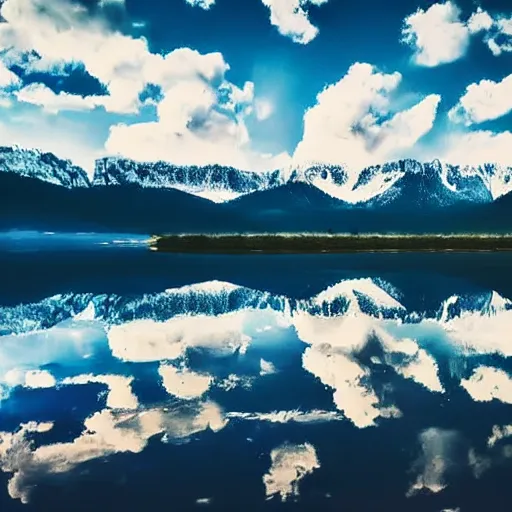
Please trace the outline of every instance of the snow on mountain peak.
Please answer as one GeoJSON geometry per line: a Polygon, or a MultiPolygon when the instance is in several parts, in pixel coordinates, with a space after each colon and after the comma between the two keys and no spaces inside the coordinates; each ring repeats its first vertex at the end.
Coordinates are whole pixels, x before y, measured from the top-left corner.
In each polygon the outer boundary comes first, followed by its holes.
{"type": "Polygon", "coordinates": [[[61,160],[51,153],[47,153],[32,149],[26,149],[19,146],[7,147],[0,147],[0,171],[14,173],[26,177],[39,179],[54,184],[63,186],[67,188],[84,187],[89,187],[90,183],[85,171],[79,167],[74,165],[68,160],[61,160]]]}
{"type": "MultiPolygon", "coordinates": [[[[490,202],[512,191],[512,167],[490,163],[474,166],[453,165],[437,159],[427,163],[407,159],[369,166],[357,172],[344,166],[309,162],[295,162],[284,168],[271,171],[245,171],[219,165],[195,166],[179,166],[164,162],[141,162],[115,157],[106,157],[96,161],[93,186],[131,185],[152,188],[172,188],[219,203],[228,202],[245,195],[274,188],[292,183],[302,183],[313,186],[331,197],[350,204],[360,204],[375,200],[384,203],[391,201],[405,190],[416,190],[418,197],[445,205],[461,200],[469,202],[490,202]]],[[[9,172],[63,186],[69,188],[91,186],[85,171],[66,160],[61,160],[52,154],[16,147],[0,147],[0,171],[9,172]]]]}
{"type": "Polygon", "coordinates": [[[154,188],[173,188],[219,203],[229,201],[250,193],[275,187],[284,184],[281,171],[243,171],[230,167],[225,167],[217,165],[195,166],[177,166],[166,162],[142,163],[130,160],[110,157],[97,160],[92,186],[125,185],[135,184],[143,187],[154,188]]]}

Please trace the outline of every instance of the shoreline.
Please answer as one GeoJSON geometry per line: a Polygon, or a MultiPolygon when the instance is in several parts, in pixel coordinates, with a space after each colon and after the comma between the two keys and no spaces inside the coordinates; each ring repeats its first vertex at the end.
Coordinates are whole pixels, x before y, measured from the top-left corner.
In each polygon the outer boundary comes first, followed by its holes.
{"type": "Polygon", "coordinates": [[[236,254],[311,254],[334,253],[379,252],[479,252],[512,251],[512,235],[476,235],[472,234],[462,235],[441,235],[437,234],[421,235],[383,235],[371,234],[367,235],[301,234],[265,234],[210,234],[159,235],[151,237],[149,244],[151,250],[162,252],[187,253],[236,254]]]}

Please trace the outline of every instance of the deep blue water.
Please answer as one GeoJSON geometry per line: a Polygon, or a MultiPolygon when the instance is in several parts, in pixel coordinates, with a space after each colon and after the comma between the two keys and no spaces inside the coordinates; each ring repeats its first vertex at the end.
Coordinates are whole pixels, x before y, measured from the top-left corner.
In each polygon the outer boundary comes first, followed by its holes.
{"type": "Polygon", "coordinates": [[[93,510],[206,510],[459,511],[510,510],[512,464],[512,258],[506,253],[458,254],[389,254],[270,256],[169,255],[148,251],[140,237],[83,234],[70,239],[57,234],[13,233],[0,236],[0,511],[93,510]]]}

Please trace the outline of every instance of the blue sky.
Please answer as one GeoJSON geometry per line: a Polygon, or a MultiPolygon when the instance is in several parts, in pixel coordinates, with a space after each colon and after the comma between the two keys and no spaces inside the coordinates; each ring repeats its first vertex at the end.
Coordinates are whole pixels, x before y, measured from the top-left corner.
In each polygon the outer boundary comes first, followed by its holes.
{"type": "Polygon", "coordinates": [[[179,164],[219,163],[257,171],[299,163],[320,162],[342,164],[357,170],[371,164],[402,157],[439,158],[455,163],[476,164],[491,161],[511,165],[512,123],[512,10],[509,1],[415,2],[400,0],[387,5],[377,1],[355,2],[332,0],[5,0],[1,2],[0,47],[0,142],[49,150],[91,169],[94,158],[113,154],[141,160],[166,160],[179,164]]]}

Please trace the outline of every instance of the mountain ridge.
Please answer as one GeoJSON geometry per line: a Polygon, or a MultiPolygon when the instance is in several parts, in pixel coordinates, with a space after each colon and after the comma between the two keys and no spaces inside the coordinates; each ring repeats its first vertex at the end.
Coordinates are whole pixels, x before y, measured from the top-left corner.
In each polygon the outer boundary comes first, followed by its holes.
{"type": "Polygon", "coordinates": [[[259,289],[254,289],[228,282],[214,281],[196,283],[159,292],[131,295],[80,293],[67,293],[51,296],[34,303],[25,303],[7,307],[1,306],[0,310],[3,321],[0,325],[0,336],[25,334],[29,332],[49,329],[64,321],[99,320],[111,326],[125,324],[139,320],[162,322],[185,315],[202,315],[217,316],[249,309],[258,310],[272,310],[292,317],[306,315],[323,318],[336,318],[357,315],[362,315],[380,319],[392,319],[414,325],[423,320],[433,320],[444,324],[456,319],[470,315],[477,319],[483,317],[492,317],[512,310],[512,301],[492,290],[447,296],[439,303],[420,310],[407,307],[401,292],[390,283],[373,278],[343,279],[305,299],[296,299],[259,289]]]}
{"type": "Polygon", "coordinates": [[[85,171],[68,160],[63,160],[50,153],[16,147],[0,147],[0,171],[9,172],[70,188],[82,187],[89,188],[133,185],[142,188],[157,188],[174,189],[207,199],[215,203],[230,203],[248,195],[298,183],[310,185],[332,198],[348,205],[366,205],[370,207],[380,207],[394,202],[403,195],[408,196],[407,201],[417,206],[427,203],[434,203],[438,206],[450,206],[458,202],[477,203],[490,203],[512,191],[512,167],[489,163],[471,167],[452,165],[436,160],[424,163],[411,159],[404,159],[367,167],[354,175],[340,165],[306,164],[264,172],[248,171],[217,165],[195,166],[179,166],[164,162],[139,162],[125,158],[107,157],[96,160],[94,174],[91,180],[85,171]]]}

